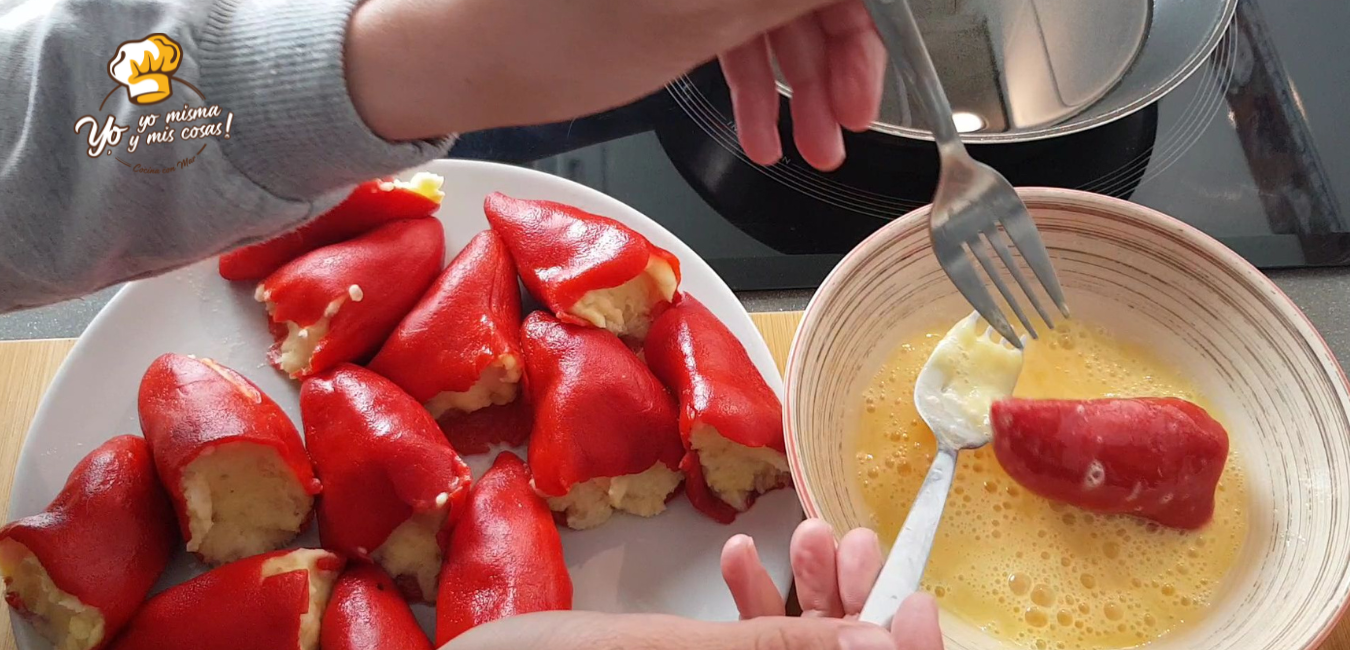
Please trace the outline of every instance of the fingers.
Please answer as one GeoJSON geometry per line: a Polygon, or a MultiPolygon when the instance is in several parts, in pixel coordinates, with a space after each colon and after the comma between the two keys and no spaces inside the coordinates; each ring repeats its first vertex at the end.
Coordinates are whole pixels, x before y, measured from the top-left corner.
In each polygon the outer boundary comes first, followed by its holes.
{"type": "Polygon", "coordinates": [[[577,611],[536,613],[505,619],[474,628],[445,646],[442,650],[629,650],[636,647],[645,650],[743,650],[750,647],[759,650],[896,650],[891,635],[881,628],[871,625],[834,619],[809,619],[786,617],[764,617],[733,623],[711,623],[661,615],[619,615],[577,611]]]}
{"type": "Polygon", "coordinates": [[[837,573],[838,591],[843,613],[847,617],[855,617],[859,615],[883,565],[884,561],[877,535],[870,529],[860,528],[849,531],[839,543],[837,555],[837,573]]]}
{"type": "Polygon", "coordinates": [[[943,650],[943,638],[939,627],[938,608],[936,601],[927,593],[920,592],[912,595],[904,601],[893,619],[891,630],[896,650],[943,650]]]}
{"type": "Polygon", "coordinates": [[[827,55],[829,79],[829,94],[833,113],[839,124],[853,132],[865,131],[878,118],[887,59],[886,50],[874,26],[870,15],[861,0],[847,0],[821,9],[817,15],[827,41],[827,55]]]}
{"type": "Polygon", "coordinates": [[[821,617],[840,618],[845,614],[840,599],[836,558],[837,552],[833,531],[829,524],[819,519],[808,519],[797,528],[791,541],[790,557],[796,584],[798,598],[804,617],[821,617]]]}
{"type": "Polygon", "coordinates": [[[782,148],[778,133],[779,105],[780,97],[770,62],[768,44],[764,37],[760,36],[719,56],[719,61],[731,91],[737,129],[742,148],[756,164],[772,165],[782,158],[782,148]]]}
{"type": "Polygon", "coordinates": [[[769,38],[773,53],[793,94],[790,105],[793,124],[794,138],[799,152],[807,163],[819,169],[830,170],[837,168],[844,161],[844,147],[841,130],[835,116],[830,96],[829,71],[826,35],[820,23],[814,14],[793,21],[771,32],[769,38]]]}
{"type": "Polygon", "coordinates": [[[721,558],[721,567],[723,578],[731,592],[742,619],[747,619],[765,616],[784,616],[785,604],[781,594],[763,566],[752,539],[745,535],[736,535],[729,540],[724,547],[721,558]]]}

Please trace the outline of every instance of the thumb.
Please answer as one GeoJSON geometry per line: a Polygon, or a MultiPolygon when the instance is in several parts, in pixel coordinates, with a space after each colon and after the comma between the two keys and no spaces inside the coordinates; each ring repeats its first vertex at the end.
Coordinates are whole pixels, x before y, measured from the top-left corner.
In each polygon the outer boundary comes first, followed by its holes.
{"type": "Polygon", "coordinates": [[[944,644],[939,625],[938,605],[931,595],[924,592],[918,592],[906,598],[892,620],[891,628],[897,650],[943,650],[944,644]]]}
{"type": "Polygon", "coordinates": [[[711,623],[663,615],[635,614],[605,614],[589,612],[544,612],[505,619],[472,629],[444,646],[442,650],[812,650],[897,650],[888,631],[873,625],[836,619],[781,617],[763,617],[731,623],[711,623]]]}

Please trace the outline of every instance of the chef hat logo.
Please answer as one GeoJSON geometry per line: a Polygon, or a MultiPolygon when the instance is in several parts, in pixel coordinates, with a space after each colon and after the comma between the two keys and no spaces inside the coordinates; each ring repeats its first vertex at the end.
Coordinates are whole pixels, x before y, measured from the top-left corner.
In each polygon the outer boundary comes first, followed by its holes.
{"type": "Polygon", "coordinates": [[[142,40],[126,42],[120,45],[116,53],[109,62],[108,71],[110,77],[127,88],[130,99],[137,104],[152,104],[168,98],[171,94],[171,77],[182,62],[182,48],[165,34],[155,33],[142,40]]]}

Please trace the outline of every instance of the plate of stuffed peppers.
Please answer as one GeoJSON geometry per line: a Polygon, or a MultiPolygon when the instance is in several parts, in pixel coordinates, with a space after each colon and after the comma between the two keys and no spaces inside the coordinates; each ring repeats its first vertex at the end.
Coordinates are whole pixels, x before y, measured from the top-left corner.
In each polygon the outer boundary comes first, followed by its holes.
{"type": "Polygon", "coordinates": [[[720,547],[733,533],[751,534],[769,574],[785,593],[790,583],[787,543],[801,515],[784,455],[778,371],[767,347],[737,299],[709,266],[671,233],[623,203],[583,186],[532,170],[478,162],[441,160],[397,177],[364,182],[332,209],[292,232],[123,289],[80,338],[43,400],[15,471],[9,523],[0,529],[0,568],[20,648],[91,648],[348,648],[373,627],[393,640],[422,637],[438,646],[472,627],[513,614],[552,609],[666,613],[711,620],[734,620],[738,612],[720,577],[720,547]]]}

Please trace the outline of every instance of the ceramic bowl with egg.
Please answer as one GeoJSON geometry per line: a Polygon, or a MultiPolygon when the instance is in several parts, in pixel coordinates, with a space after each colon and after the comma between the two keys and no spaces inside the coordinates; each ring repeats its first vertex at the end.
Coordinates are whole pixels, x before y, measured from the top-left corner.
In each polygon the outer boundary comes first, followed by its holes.
{"type": "MultiPolygon", "coordinates": [[[[1015,396],[1076,399],[1100,397],[1182,397],[1205,407],[1228,431],[1230,452],[1209,525],[1183,532],[1131,517],[1091,513],[1043,499],[1012,482],[988,449],[964,454],[923,585],[941,602],[948,648],[974,650],[1150,647],[1163,650],[1310,650],[1326,639],[1345,610],[1350,583],[1350,387],[1332,352],[1300,311],[1272,282],[1226,247],[1183,223],[1133,203],[1076,191],[1034,188],[1019,190],[1043,234],[1074,316],[1050,329],[1038,321],[1039,338],[1029,345],[1015,396]]],[[[926,207],[895,220],[862,243],[833,270],[808,308],[791,350],[786,373],[785,418],[789,461],[805,511],[843,530],[866,525],[892,540],[931,459],[932,437],[912,409],[913,379],[942,332],[971,311],[931,255],[926,207]]]]}

